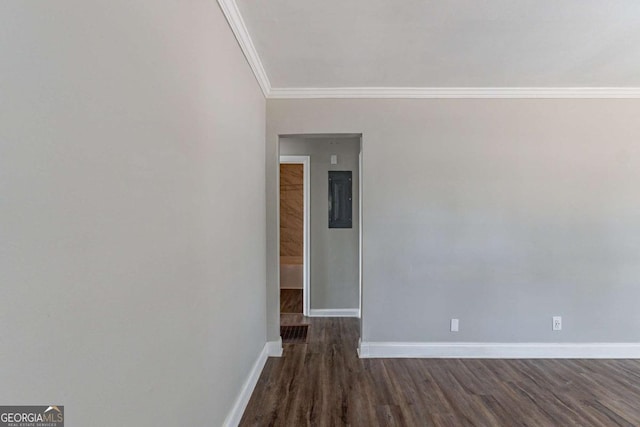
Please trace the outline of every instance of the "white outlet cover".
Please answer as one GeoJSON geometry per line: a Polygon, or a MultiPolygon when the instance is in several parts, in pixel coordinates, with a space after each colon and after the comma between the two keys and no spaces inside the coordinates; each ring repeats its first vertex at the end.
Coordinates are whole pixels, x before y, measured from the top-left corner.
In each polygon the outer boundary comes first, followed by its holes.
{"type": "Polygon", "coordinates": [[[562,330],[562,317],[560,316],[553,316],[552,323],[552,330],[554,331],[558,331],[562,330]]]}
{"type": "Polygon", "coordinates": [[[454,332],[458,332],[459,330],[459,319],[451,319],[451,331],[454,332]]]}

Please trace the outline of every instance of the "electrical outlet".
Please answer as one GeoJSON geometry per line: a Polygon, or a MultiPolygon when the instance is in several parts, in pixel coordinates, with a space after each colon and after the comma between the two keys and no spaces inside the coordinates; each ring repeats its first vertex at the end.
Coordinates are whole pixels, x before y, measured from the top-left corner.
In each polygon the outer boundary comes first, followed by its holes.
{"type": "Polygon", "coordinates": [[[451,319],[451,331],[454,332],[458,332],[459,330],[459,319],[451,319]]]}
{"type": "Polygon", "coordinates": [[[554,316],[553,319],[552,327],[553,331],[558,331],[562,330],[562,320],[561,316],[554,316]]]}

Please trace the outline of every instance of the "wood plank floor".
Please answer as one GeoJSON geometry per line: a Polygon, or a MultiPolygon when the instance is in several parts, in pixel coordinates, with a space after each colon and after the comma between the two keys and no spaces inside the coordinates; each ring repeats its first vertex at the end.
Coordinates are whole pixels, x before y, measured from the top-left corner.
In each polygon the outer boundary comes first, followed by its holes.
{"type": "Polygon", "coordinates": [[[358,359],[356,352],[359,324],[356,318],[304,318],[310,325],[309,344],[286,345],[283,357],[268,360],[241,422],[242,426],[572,426],[640,426],[640,360],[517,360],[463,359],[358,359]]]}
{"type": "Polygon", "coordinates": [[[302,289],[280,289],[280,313],[303,313],[303,293],[302,289]]]}

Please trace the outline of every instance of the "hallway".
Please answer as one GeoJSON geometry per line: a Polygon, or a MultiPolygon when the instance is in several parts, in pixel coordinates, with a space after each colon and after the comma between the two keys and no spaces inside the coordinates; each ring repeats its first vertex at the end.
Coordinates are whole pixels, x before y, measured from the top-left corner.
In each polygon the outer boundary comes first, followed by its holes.
{"type": "Polygon", "coordinates": [[[305,318],[310,325],[310,339],[307,345],[285,345],[283,357],[268,360],[241,422],[241,426],[379,426],[532,425],[543,426],[566,425],[640,425],[640,409],[637,404],[640,399],[640,360],[554,360],[452,359],[359,359],[356,354],[359,320],[354,318],[305,318]]]}

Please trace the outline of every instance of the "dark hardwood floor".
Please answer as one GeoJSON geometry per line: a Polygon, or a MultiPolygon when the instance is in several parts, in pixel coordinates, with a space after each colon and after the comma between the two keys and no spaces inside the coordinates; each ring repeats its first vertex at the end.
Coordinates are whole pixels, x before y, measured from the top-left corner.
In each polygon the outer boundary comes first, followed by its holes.
{"type": "Polygon", "coordinates": [[[303,313],[303,298],[302,289],[280,289],[280,313],[303,313]]]}
{"type": "Polygon", "coordinates": [[[535,360],[447,359],[358,359],[356,352],[359,324],[356,318],[304,318],[310,325],[308,344],[285,345],[283,357],[268,360],[241,421],[242,426],[543,426],[640,426],[640,360],[535,360]]]}

